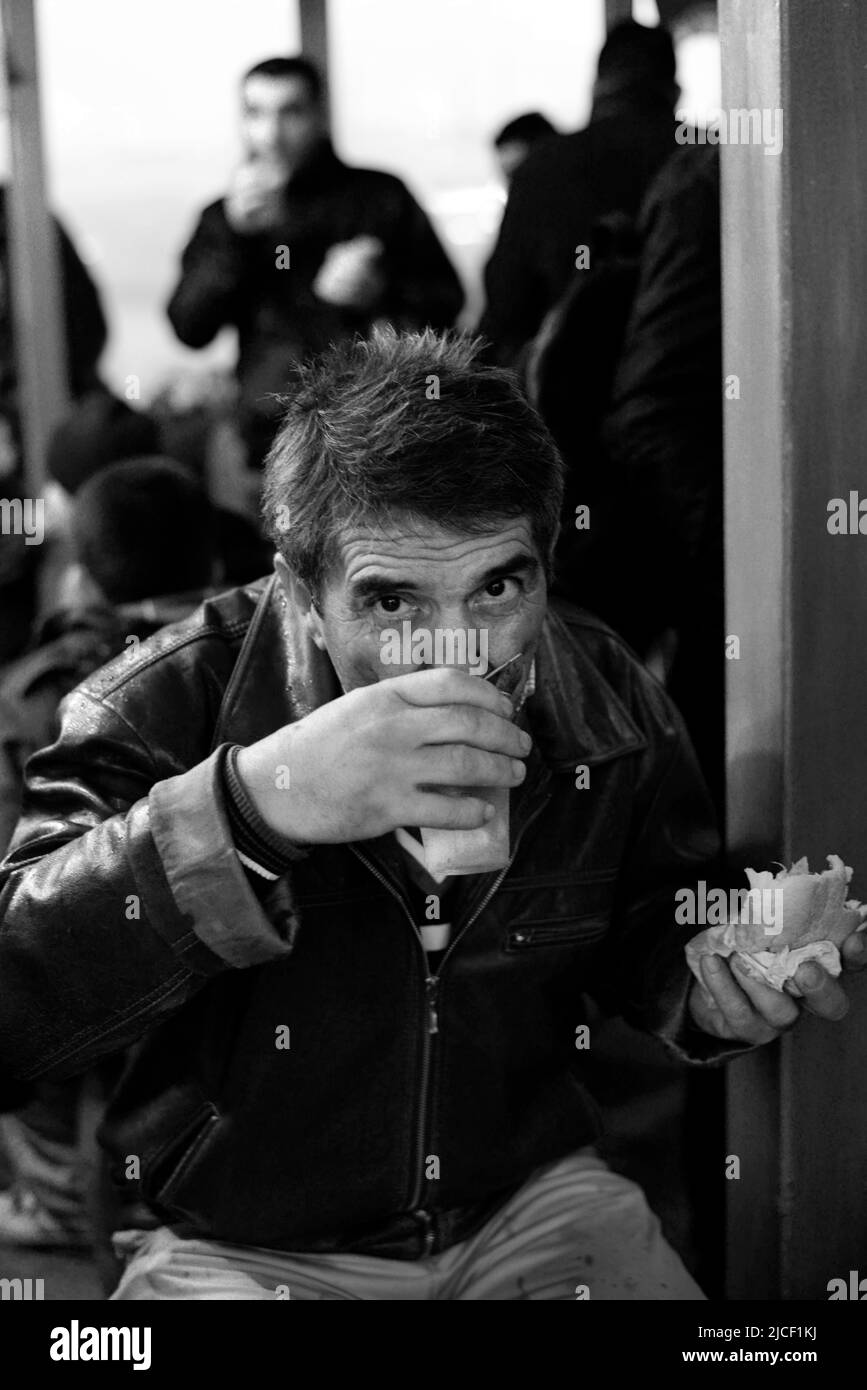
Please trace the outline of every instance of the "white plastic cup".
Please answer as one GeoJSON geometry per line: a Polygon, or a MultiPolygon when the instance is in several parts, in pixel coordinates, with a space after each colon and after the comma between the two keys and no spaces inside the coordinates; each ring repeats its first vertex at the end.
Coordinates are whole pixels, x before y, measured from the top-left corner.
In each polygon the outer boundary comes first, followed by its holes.
{"type": "Polygon", "coordinates": [[[443,794],[478,797],[494,806],[495,816],[479,828],[454,830],[422,827],[421,834],[427,870],[434,876],[475,874],[500,870],[508,866],[510,851],[509,787],[439,788],[443,794]]]}

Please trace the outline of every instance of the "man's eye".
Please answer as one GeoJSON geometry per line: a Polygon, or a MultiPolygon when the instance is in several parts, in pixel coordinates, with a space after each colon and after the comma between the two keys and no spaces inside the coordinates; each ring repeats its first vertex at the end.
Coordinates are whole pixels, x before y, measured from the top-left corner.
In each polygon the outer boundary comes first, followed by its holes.
{"type": "Polygon", "coordinates": [[[398,612],[404,601],[399,595],[385,595],[378,599],[377,603],[385,613],[392,614],[398,612]]]}
{"type": "Polygon", "coordinates": [[[484,592],[486,597],[495,598],[510,598],[516,595],[518,588],[517,581],[512,578],[504,577],[493,580],[486,586],[484,592]]]}

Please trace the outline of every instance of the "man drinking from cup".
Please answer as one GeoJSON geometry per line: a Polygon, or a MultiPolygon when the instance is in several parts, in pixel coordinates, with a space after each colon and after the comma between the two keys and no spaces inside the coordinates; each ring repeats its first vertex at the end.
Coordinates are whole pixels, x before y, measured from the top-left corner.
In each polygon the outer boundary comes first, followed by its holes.
{"type": "Polygon", "coordinates": [[[545,428],[509,373],[479,365],[472,341],[385,331],[334,349],[303,371],[268,460],[263,508],[277,552],[275,577],[220,596],[96,674],[67,699],[58,742],[30,760],[24,812],[0,879],[0,1066],[21,1079],[69,1076],[128,1046],[133,1051],[103,1129],[120,1181],[135,1181],[155,1227],[121,1232],[116,1241],[128,1263],[115,1298],[574,1299],[700,1299],[702,1294],[662,1235],[639,1187],[608,1169],[593,1146],[599,1131],[576,1037],[586,1037],[585,993],[660,1039],[685,1062],[708,1063],[777,1037],[805,1008],[835,1018],[846,1008],[837,980],[803,981],[804,1001],[736,977],[723,959],[704,993],[683,958],[690,929],[674,925],[677,889],[706,875],[717,845],[707,798],[681,720],[659,685],[615,634],[586,612],[547,599],[547,580],[560,512],[563,465],[545,428]],[[384,662],[382,634],[407,622],[424,632],[484,632],[490,680],[467,666],[384,662]],[[430,863],[421,829],[461,837],[494,822],[506,799],[506,852],[496,868],[455,874],[430,863]]]}

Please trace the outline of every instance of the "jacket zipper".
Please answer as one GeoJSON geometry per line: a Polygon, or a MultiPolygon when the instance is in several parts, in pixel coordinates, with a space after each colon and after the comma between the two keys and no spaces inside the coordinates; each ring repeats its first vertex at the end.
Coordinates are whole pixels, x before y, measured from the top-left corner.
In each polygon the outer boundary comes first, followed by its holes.
{"type": "Polygon", "coordinates": [[[604,924],[589,927],[573,924],[569,926],[557,925],[544,926],[528,924],[510,931],[508,937],[508,949],[511,951],[532,949],[538,947],[562,945],[573,945],[577,942],[594,945],[605,933],[606,928],[604,924]]]}
{"type": "Polygon", "coordinates": [[[424,1157],[424,1138],[426,1127],[426,1116],[430,1077],[431,1037],[438,1032],[437,993],[439,982],[438,976],[430,973],[422,937],[403,896],[361,851],[352,846],[352,850],[401,906],[413,930],[424,960],[427,1025],[423,1033],[422,1072],[415,1146],[417,1179],[409,1205],[413,1215],[420,1221],[424,1228],[424,1257],[431,1252],[434,1241],[433,1223],[429,1213],[416,1209],[423,1185],[424,1157]]]}
{"type": "Polygon", "coordinates": [[[349,846],[376,878],[399,903],[412,928],[424,957],[427,1022],[423,1037],[422,1074],[416,1136],[416,1179],[409,1205],[411,1212],[425,1226],[423,1256],[430,1254],[435,1240],[431,1216],[427,1211],[418,1207],[424,1188],[425,1135],[427,1127],[427,1109],[430,1081],[431,1037],[439,1032],[437,1005],[437,996],[443,969],[457,944],[482,913],[502,883],[514,861],[523,836],[550,800],[550,793],[535,809],[517,835],[513,851],[508,862],[450,944],[436,972],[430,974],[421,934],[402,895],[356,846],[349,846]]]}

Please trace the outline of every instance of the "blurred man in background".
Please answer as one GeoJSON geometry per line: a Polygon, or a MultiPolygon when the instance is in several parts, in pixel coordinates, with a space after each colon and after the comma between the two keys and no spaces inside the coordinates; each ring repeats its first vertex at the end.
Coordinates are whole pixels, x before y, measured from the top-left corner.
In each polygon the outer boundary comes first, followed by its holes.
{"type": "Polygon", "coordinates": [[[498,241],[485,273],[487,307],[478,330],[493,343],[493,357],[503,365],[514,365],[574,276],[592,263],[596,223],[616,212],[633,218],[654,175],[676,147],[674,109],[679,90],[675,81],[675,53],[670,35],[662,28],[647,28],[628,20],[611,31],[600,54],[590,122],[584,130],[551,139],[530,154],[514,176],[498,241]]]}
{"type": "Polygon", "coordinates": [[[376,320],[388,320],[405,329],[450,327],[463,305],[462,286],[426,216],[399,179],[383,172],[349,167],[334,153],[329,137],[320,74],[303,58],[272,58],[254,66],[242,83],[244,157],[224,198],[206,208],[183,255],[181,278],[167,310],[177,336],[190,347],[204,347],[226,324],[238,329],[241,428],[251,466],[261,463],[275,430],[278,410],[273,396],[289,391],[293,365],[334,342],[368,330],[376,320]]]}
{"type": "Polygon", "coordinates": [[[494,138],[493,142],[496,158],[504,183],[509,186],[514,174],[534,147],[544,140],[557,133],[551,122],[539,112],[530,112],[515,118],[504,125],[494,138]]]}

